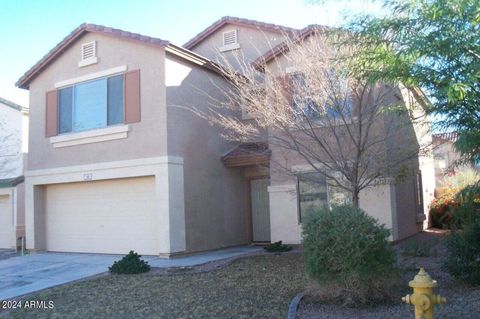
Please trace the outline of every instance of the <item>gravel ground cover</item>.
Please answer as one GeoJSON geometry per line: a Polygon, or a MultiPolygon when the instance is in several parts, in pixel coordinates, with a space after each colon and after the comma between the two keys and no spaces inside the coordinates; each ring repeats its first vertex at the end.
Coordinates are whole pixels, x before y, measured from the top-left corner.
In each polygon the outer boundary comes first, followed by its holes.
{"type": "Polygon", "coordinates": [[[174,318],[285,318],[290,300],[306,285],[301,254],[293,252],[280,255],[259,255],[240,259],[207,264],[199,267],[178,268],[167,270],[154,269],[151,273],[136,275],[108,275],[48,289],[28,296],[27,300],[53,301],[54,309],[18,309],[7,312],[0,310],[0,318],[174,318]]]}
{"type": "Polygon", "coordinates": [[[436,306],[435,318],[444,319],[480,319],[480,287],[471,287],[459,283],[442,270],[442,265],[445,254],[445,247],[443,243],[445,232],[434,232],[422,233],[412,238],[394,245],[399,257],[399,264],[403,272],[405,285],[398,293],[399,297],[397,301],[389,305],[385,305],[360,309],[349,309],[336,305],[323,304],[315,301],[307,296],[302,301],[297,313],[297,318],[304,319],[328,319],[332,318],[353,319],[399,319],[414,318],[412,305],[407,305],[401,302],[400,297],[412,292],[407,283],[418,273],[418,268],[422,266],[432,277],[438,281],[439,285],[435,292],[447,298],[447,304],[436,306]]]}

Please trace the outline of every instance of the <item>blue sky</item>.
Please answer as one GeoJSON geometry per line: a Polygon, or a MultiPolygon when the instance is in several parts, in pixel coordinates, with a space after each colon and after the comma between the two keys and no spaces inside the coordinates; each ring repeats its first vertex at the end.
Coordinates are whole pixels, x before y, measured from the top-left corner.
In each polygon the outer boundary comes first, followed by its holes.
{"type": "Polygon", "coordinates": [[[380,12],[379,5],[366,0],[338,0],[322,1],[316,6],[305,0],[183,0],[54,0],[0,0],[0,96],[25,106],[29,104],[27,91],[15,88],[14,84],[18,78],[75,28],[83,22],[96,23],[167,40],[180,45],[184,43],[221,17],[227,15],[302,28],[309,24],[337,25],[343,23],[343,14],[363,11],[372,12],[380,12]]]}

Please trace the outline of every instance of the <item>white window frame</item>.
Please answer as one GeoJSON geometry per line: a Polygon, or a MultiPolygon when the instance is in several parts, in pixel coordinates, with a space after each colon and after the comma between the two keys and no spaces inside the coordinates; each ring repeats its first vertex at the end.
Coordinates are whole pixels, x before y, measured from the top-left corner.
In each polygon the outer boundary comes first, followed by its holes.
{"type": "MultiPolygon", "coordinates": [[[[56,139],[56,137],[68,136],[72,136],[72,138],[66,138],[66,141],[78,139],[80,135],[82,139],[85,132],[92,132],[93,136],[104,135],[110,135],[108,128],[118,126],[127,127],[126,131],[128,132],[128,126],[123,123],[119,123],[108,125],[108,101],[105,110],[106,114],[106,122],[104,127],[102,127],[80,131],[74,131],[72,122],[72,131],[68,132],[60,133],[56,136],[50,138],[50,142],[56,147],[68,146],[80,144],[86,144],[84,143],[76,143],[64,145],[66,143],[58,143],[59,141],[64,142],[64,139],[56,139]],[[55,146],[56,143],[61,146],[55,146]]],[[[61,90],[69,87],[73,88],[72,97],[73,100],[75,94],[74,87],[81,84],[96,81],[103,79],[107,79],[105,85],[108,85],[108,78],[124,74],[124,72],[119,72],[119,70],[127,70],[126,66],[119,67],[95,73],[86,76],[60,82],[63,84],[56,89],[61,90]],[[98,75],[103,75],[99,77],[98,75]]],[[[58,120],[57,124],[60,128],[60,105],[58,105],[58,120]]],[[[73,121],[74,104],[72,101],[72,121],[73,121]]],[[[121,139],[128,136],[125,134],[121,134],[121,139]]],[[[123,101],[124,105],[124,113],[125,111],[125,101],[123,101]]],[[[107,91],[107,100],[108,98],[108,88],[107,91]]],[[[59,99],[57,103],[61,103],[59,99]]],[[[89,137],[89,134],[85,134],[89,137]]],[[[55,86],[57,87],[58,82],[55,86]]]]}

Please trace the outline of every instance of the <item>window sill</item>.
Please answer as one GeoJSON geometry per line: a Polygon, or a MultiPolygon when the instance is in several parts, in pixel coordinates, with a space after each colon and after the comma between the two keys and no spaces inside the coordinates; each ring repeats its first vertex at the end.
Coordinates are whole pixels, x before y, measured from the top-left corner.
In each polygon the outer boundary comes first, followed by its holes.
{"type": "Polygon", "coordinates": [[[129,125],[117,125],[115,126],[98,129],[87,131],[56,136],[50,138],[50,142],[53,146],[55,148],[65,147],[78,145],[94,143],[112,140],[127,138],[128,137],[129,125]]]}
{"type": "Polygon", "coordinates": [[[233,50],[238,49],[240,48],[240,44],[238,43],[234,43],[232,44],[226,45],[219,47],[219,51],[222,52],[230,51],[233,50]]]}

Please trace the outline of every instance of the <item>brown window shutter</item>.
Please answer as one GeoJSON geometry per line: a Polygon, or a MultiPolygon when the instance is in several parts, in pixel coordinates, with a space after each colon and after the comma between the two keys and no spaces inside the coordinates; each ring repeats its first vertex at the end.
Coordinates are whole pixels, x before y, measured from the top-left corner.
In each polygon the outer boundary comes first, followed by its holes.
{"type": "Polygon", "coordinates": [[[125,123],[130,123],[139,122],[141,118],[140,97],[140,70],[136,70],[125,73],[125,123]]]}
{"type": "Polygon", "coordinates": [[[46,128],[45,133],[46,131],[46,137],[54,136],[58,134],[58,97],[57,90],[53,90],[55,91],[50,91],[46,93],[46,113],[45,117],[46,121],[46,128]]]}

